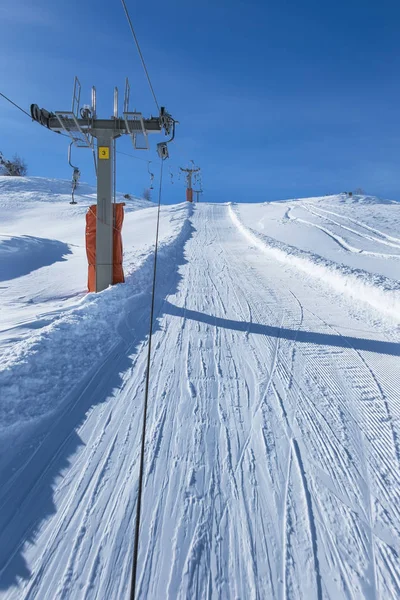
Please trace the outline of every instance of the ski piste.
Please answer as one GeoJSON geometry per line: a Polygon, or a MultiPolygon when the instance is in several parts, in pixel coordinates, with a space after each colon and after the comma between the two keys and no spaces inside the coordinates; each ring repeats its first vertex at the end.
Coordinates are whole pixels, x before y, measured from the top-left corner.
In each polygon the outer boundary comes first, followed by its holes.
{"type": "MultiPolygon", "coordinates": [[[[211,204],[162,206],[159,266],[156,290],[142,521],[139,551],[138,597],[143,599],[394,598],[400,596],[400,439],[399,346],[400,204],[363,196],[350,199],[339,196],[260,204],[211,204]]],[[[127,283],[94,296],[84,294],[86,268],[82,222],[94,190],[84,188],[71,209],[62,181],[0,178],[1,353],[0,376],[0,597],[6,599],[129,598],[152,269],[152,254],[156,209],[134,199],[126,215],[124,237],[127,283]],[[29,258],[29,273],[9,257],[24,253],[29,258]]]]}

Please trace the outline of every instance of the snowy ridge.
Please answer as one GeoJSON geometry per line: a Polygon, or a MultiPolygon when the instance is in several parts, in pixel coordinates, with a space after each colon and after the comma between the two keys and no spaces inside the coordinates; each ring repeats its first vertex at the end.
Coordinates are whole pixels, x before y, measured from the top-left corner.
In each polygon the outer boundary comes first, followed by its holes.
{"type": "Polygon", "coordinates": [[[313,277],[320,279],[337,291],[348,295],[369,305],[380,312],[393,318],[398,322],[400,319],[400,283],[378,274],[372,274],[362,270],[349,267],[345,265],[336,263],[314,253],[308,252],[281,242],[244,225],[231,205],[229,205],[229,213],[233,222],[238,228],[254,245],[280,262],[289,264],[313,277]]]}
{"type": "MultiPolygon", "coordinates": [[[[154,254],[150,251],[136,259],[137,265],[127,278],[125,285],[111,287],[100,294],[88,294],[71,310],[61,311],[51,324],[45,326],[35,335],[14,345],[3,354],[0,369],[0,388],[2,392],[2,401],[0,409],[0,435],[14,433],[16,428],[34,422],[59,408],[74,388],[76,383],[92,373],[106,358],[124,338],[124,328],[128,326],[123,320],[128,302],[131,311],[136,307],[139,312],[148,311],[150,287],[152,279],[154,254]]],[[[163,270],[173,255],[174,250],[184,244],[190,232],[190,207],[181,204],[175,210],[173,233],[159,245],[159,270],[163,270]]]]}
{"type": "MultiPolygon", "coordinates": [[[[71,199],[71,181],[67,180],[62,180],[40,177],[18,177],[0,176],[0,209],[5,208],[13,210],[27,204],[31,204],[35,202],[48,203],[54,204],[60,202],[68,204],[71,199]]],[[[97,192],[95,187],[80,181],[75,194],[75,198],[79,204],[85,203],[85,207],[96,203],[97,192]]],[[[122,193],[117,193],[116,198],[117,202],[126,202],[125,210],[127,211],[154,206],[154,203],[148,201],[130,194],[130,199],[126,199],[122,193]]]]}

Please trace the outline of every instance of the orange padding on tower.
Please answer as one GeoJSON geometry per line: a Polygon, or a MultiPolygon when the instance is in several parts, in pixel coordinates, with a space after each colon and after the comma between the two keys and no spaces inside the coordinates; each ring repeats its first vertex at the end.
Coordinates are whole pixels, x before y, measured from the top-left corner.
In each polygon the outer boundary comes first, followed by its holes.
{"type": "Polygon", "coordinates": [[[187,188],[186,193],[186,200],[189,202],[193,202],[193,189],[189,188],[187,188]]]}
{"type": "MultiPolygon", "coordinates": [[[[121,232],[124,218],[124,209],[125,203],[115,203],[113,206],[114,221],[113,236],[113,284],[124,283],[123,262],[123,249],[121,232]]],[[[97,209],[96,205],[91,205],[86,215],[86,250],[88,261],[88,292],[96,292],[96,215],[97,209]]]]}
{"type": "Polygon", "coordinates": [[[122,236],[121,234],[124,217],[124,209],[125,203],[113,203],[114,211],[114,223],[113,246],[113,284],[124,283],[125,281],[123,269],[123,249],[122,236]]]}

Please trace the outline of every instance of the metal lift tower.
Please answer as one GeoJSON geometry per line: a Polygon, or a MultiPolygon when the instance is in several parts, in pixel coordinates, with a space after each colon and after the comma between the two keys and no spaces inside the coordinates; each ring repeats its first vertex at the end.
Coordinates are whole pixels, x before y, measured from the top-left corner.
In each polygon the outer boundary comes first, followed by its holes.
{"type": "Polygon", "coordinates": [[[96,112],[96,88],[92,88],[91,105],[80,106],[81,86],[79,80],[75,78],[71,111],[50,112],[35,105],[30,106],[32,118],[56,132],[64,132],[69,135],[74,146],[94,149],[94,140],[97,139],[97,206],[96,229],[96,292],[102,291],[112,284],[113,254],[113,209],[112,205],[113,193],[115,150],[115,140],[122,135],[130,135],[135,149],[149,150],[148,134],[162,132],[173,137],[167,141],[159,143],[157,149],[161,160],[169,157],[167,144],[174,138],[175,120],[161,107],[159,116],[145,119],[140,112],[129,110],[130,86],[126,78],[123,115],[118,115],[118,88],[114,89],[114,115],[108,119],[99,119],[96,112]]]}
{"type": "Polygon", "coordinates": [[[193,202],[193,198],[192,179],[193,174],[199,172],[200,168],[199,167],[187,168],[182,168],[181,166],[180,170],[185,173],[186,173],[186,183],[187,187],[186,192],[186,200],[190,202],[193,202]]]}

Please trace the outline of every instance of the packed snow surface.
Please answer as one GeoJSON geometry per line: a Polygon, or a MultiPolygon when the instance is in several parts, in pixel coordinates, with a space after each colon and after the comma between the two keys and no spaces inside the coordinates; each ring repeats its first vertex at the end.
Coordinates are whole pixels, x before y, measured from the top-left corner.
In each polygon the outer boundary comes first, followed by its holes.
{"type": "MultiPolygon", "coordinates": [[[[350,199],[340,195],[273,203],[176,205],[162,208],[151,369],[143,501],[137,586],[140,599],[371,599],[400,597],[400,316],[400,204],[363,196],[350,199]]],[[[93,189],[81,185],[77,206],[69,206],[68,182],[0,177],[0,599],[129,599],[147,352],[156,208],[136,198],[128,202],[123,232],[126,282],[96,295],[85,293],[87,271],[84,243],[84,214],[95,198],[93,189]]]]}

